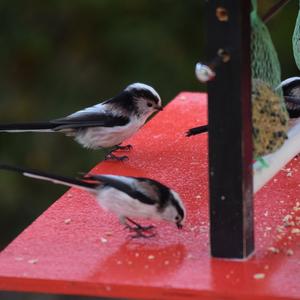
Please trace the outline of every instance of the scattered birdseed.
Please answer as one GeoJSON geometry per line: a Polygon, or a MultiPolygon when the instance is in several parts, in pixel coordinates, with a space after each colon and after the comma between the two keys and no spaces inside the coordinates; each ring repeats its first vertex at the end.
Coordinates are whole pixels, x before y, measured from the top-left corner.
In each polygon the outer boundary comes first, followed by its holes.
{"type": "Polygon", "coordinates": [[[270,247],[269,246],[268,251],[273,253],[276,254],[280,252],[278,248],[272,247],[270,247]]]}
{"type": "Polygon", "coordinates": [[[196,230],[197,228],[197,226],[194,226],[189,229],[192,231],[192,232],[196,230]]]}
{"type": "Polygon", "coordinates": [[[289,214],[287,215],[283,218],[283,222],[288,222],[293,218],[292,215],[289,214]]]}
{"type": "Polygon", "coordinates": [[[277,229],[276,227],[277,232],[282,233],[284,232],[284,227],[282,226],[277,226],[277,229]]]}
{"type": "Polygon", "coordinates": [[[200,232],[207,232],[208,230],[207,226],[200,226],[200,232]]]}
{"type": "Polygon", "coordinates": [[[31,259],[27,261],[29,262],[27,263],[34,264],[35,264],[40,260],[36,259],[31,259]]]}
{"type": "Polygon", "coordinates": [[[286,252],[287,255],[290,256],[294,254],[294,251],[292,249],[288,249],[286,252]]]}
{"type": "Polygon", "coordinates": [[[111,289],[111,286],[105,286],[105,290],[107,291],[111,291],[112,287],[111,289]]]}
{"type": "Polygon", "coordinates": [[[107,243],[108,241],[106,238],[102,237],[100,239],[102,243],[107,243]]]}
{"type": "Polygon", "coordinates": [[[259,279],[264,279],[265,278],[265,274],[263,273],[257,273],[253,275],[254,279],[261,280],[259,279]]]}
{"type": "Polygon", "coordinates": [[[298,228],[293,228],[291,231],[292,234],[300,234],[300,229],[298,228]]]}
{"type": "Polygon", "coordinates": [[[15,260],[18,261],[23,261],[23,257],[15,257],[15,260]]]}
{"type": "Polygon", "coordinates": [[[300,206],[294,206],[293,209],[295,211],[300,211],[300,206]]]}
{"type": "Polygon", "coordinates": [[[293,221],[290,222],[284,225],[287,227],[290,227],[295,226],[295,222],[293,221]]]}
{"type": "Polygon", "coordinates": [[[155,256],[154,255],[150,255],[149,254],[148,259],[151,260],[155,259],[155,256]]]}
{"type": "Polygon", "coordinates": [[[64,223],[67,224],[71,223],[71,219],[69,218],[67,219],[66,220],[65,218],[64,223]]]}

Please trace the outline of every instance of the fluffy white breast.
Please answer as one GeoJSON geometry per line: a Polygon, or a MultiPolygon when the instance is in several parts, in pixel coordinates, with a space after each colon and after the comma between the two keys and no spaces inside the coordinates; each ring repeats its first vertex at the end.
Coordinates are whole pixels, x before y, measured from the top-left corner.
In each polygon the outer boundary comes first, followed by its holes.
{"type": "Polygon", "coordinates": [[[107,187],[105,188],[100,188],[99,193],[97,197],[97,201],[100,206],[106,210],[115,213],[119,217],[133,217],[157,219],[159,216],[157,213],[157,209],[155,205],[148,205],[141,202],[131,197],[125,193],[117,190],[111,187],[107,187]]]}
{"type": "Polygon", "coordinates": [[[131,117],[130,121],[127,125],[123,126],[105,127],[91,127],[87,129],[76,132],[75,140],[84,146],[84,147],[94,149],[111,147],[119,144],[130,137],[139,130],[140,127],[144,124],[144,120],[139,119],[135,117],[131,117]]]}

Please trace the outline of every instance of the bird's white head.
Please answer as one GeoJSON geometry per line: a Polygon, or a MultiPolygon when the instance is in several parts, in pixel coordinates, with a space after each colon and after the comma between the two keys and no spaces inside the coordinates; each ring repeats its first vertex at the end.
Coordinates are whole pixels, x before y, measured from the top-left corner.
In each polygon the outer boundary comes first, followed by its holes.
{"type": "Polygon", "coordinates": [[[147,117],[151,115],[153,112],[157,111],[161,111],[163,108],[161,99],[159,95],[154,88],[148,85],[141,83],[133,83],[126,87],[125,91],[130,93],[135,101],[138,113],[147,117]]]}
{"type": "Polygon", "coordinates": [[[163,210],[161,214],[162,219],[176,224],[176,226],[180,229],[182,228],[186,218],[186,210],[182,200],[181,199],[179,195],[179,194],[172,190],[170,190],[170,198],[166,206],[163,210]]]}

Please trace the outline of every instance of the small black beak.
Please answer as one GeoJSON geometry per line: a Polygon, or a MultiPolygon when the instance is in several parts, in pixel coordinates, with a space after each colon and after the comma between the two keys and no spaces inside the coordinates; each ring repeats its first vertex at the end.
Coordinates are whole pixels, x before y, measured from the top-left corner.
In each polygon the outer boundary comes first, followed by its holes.
{"type": "Polygon", "coordinates": [[[155,108],[159,111],[162,111],[163,109],[163,107],[161,106],[155,108]]]}
{"type": "Polygon", "coordinates": [[[176,223],[176,225],[178,229],[182,229],[183,227],[184,226],[180,223],[176,223]]]}

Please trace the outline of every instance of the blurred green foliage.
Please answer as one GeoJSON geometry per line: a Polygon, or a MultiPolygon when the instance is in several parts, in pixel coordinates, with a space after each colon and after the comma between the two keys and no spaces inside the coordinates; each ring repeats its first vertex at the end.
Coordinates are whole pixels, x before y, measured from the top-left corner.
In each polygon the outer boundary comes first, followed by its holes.
{"type": "MultiPolygon", "coordinates": [[[[0,5],[0,122],[41,121],[64,116],[83,107],[95,104],[114,95],[130,83],[138,81],[153,85],[166,103],[182,90],[204,90],[205,87],[197,82],[194,75],[194,64],[204,56],[203,45],[203,0],[153,0],[75,0],[71,1],[61,0],[42,1],[34,0],[21,1],[13,0],[1,0],[0,5]]],[[[103,158],[102,151],[89,151],[82,148],[70,139],[58,134],[0,134],[1,161],[46,170],[63,174],[75,175],[79,171],[87,171],[103,158]]],[[[67,189],[44,182],[39,182],[13,174],[0,172],[0,249],[39,215],[67,189]]],[[[293,61],[291,43],[291,39],[298,8],[298,1],[293,1],[268,24],[281,62],[283,78],[295,76],[299,73],[293,61]]],[[[275,1],[263,0],[259,9],[263,12],[275,1]]]]}

